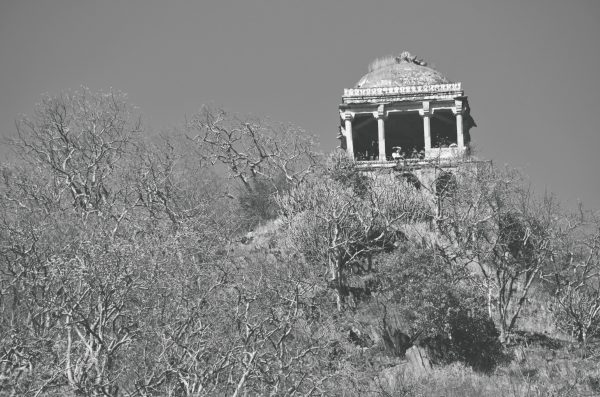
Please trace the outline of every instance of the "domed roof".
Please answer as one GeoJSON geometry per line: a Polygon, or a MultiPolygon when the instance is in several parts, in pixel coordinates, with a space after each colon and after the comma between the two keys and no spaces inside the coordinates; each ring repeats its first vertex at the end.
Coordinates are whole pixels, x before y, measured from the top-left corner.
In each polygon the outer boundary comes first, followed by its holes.
{"type": "Polygon", "coordinates": [[[435,69],[428,67],[426,62],[416,57],[405,51],[399,56],[390,56],[383,58],[377,59],[369,65],[369,72],[361,78],[355,87],[360,88],[416,86],[451,83],[450,81],[435,69]]]}

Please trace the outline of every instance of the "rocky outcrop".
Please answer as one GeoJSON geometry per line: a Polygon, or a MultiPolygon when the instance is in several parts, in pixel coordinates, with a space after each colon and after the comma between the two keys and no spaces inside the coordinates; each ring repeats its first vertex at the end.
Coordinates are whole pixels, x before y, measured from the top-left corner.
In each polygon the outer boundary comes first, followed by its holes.
{"type": "Polygon", "coordinates": [[[373,381],[373,386],[374,390],[381,390],[390,395],[401,395],[410,388],[409,385],[414,384],[415,379],[429,375],[432,369],[428,356],[424,348],[416,346],[413,346],[405,351],[405,361],[400,364],[382,370],[379,374],[373,381]]]}
{"type": "Polygon", "coordinates": [[[421,376],[425,375],[432,369],[432,365],[429,357],[425,349],[421,347],[417,346],[413,346],[407,350],[405,354],[405,357],[407,361],[405,365],[407,371],[416,376],[421,376]]]}

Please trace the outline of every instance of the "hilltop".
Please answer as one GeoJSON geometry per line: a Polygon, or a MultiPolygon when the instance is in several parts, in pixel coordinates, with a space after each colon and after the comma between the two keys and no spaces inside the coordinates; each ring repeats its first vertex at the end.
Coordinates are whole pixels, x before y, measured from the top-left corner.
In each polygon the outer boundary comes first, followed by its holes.
{"type": "Polygon", "coordinates": [[[20,119],[11,145],[18,156],[1,168],[0,207],[0,395],[98,395],[123,396],[275,395],[406,396],[457,395],[593,395],[599,393],[598,353],[600,240],[598,219],[582,208],[575,215],[563,209],[551,195],[536,195],[518,172],[484,163],[452,170],[431,163],[436,178],[415,184],[402,164],[368,173],[344,153],[318,154],[313,138],[298,127],[234,115],[221,109],[203,108],[184,129],[158,138],[146,136],[138,114],[119,92],[94,93],[87,90],[44,99],[31,116],[20,119]]]}

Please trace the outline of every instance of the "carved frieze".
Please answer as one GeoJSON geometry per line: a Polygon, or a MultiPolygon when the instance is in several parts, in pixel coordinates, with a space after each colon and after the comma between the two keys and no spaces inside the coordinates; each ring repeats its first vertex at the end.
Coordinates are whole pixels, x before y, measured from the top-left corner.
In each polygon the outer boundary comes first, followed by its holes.
{"type": "Polygon", "coordinates": [[[459,83],[439,84],[432,85],[410,86],[382,87],[368,88],[356,88],[344,89],[344,97],[352,98],[353,97],[363,97],[378,96],[397,95],[414,94],[423,93],[438,93],[459,92],[462,90],[460,81],[459,83]]]}

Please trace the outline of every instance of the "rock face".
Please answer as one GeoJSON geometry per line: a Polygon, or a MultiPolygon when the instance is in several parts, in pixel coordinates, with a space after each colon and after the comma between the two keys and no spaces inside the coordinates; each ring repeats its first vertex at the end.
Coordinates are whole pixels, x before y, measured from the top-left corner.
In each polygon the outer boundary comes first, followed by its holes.
{"type": "Polygon", "coordinates": [[[406,367],[406,371],[411,373],[417,376],[422,376],[427,374],[432,368],[432,366],[428,355],[427,354],[426,350],[421,347],[413,346],[407,350],[405,356],[407,360],[406,367]]]}
{"type": "Polygon", "coordinates": [[[431,364],[425,349],[417,346],[413,346],[407,350],[405,355],[406,361],[398,365],[384,369],[374,380],[374,387],[378,390],[382,390],[391,395],[401,394],[407,384],[414,382],[415,379],[428,375],[432,368],[431,364]]]}
{"type": "Polygon", "coordinates": [[[393,393],[397,391],[402,389],[402,387],[405,382],[405,367],[402,365],[398,365],[391,367],[387,368],[380,372],[380,373],[373,381],[374,385],[373,390],[381,390],[385,391],[389,395],[393,395],[393,393]]]}
{"type": "Polygon", "coordinates": [[[399,357],[404,357],[407,350],[412,346],[412,342],[410,337],[405,333],[397,329],[391,329],[387,326],[384,325],[381,334],[384,345],[387,351],[393,355],[399,357]]]}

